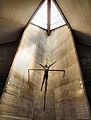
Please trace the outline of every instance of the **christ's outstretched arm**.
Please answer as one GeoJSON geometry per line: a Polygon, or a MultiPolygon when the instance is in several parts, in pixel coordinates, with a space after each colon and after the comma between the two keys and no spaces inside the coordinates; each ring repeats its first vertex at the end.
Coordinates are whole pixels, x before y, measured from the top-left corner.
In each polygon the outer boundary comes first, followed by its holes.
{"type": "Polygon", "coordinates": [[[38,64],[45,69],[45,68],[41,63],[35,62],[38,64]]]}
{"type": "Polygon", "coordinates": [[[57,63],[55,62],[51,64],[47,67],[50,68],[53,64],[57,63]]]}

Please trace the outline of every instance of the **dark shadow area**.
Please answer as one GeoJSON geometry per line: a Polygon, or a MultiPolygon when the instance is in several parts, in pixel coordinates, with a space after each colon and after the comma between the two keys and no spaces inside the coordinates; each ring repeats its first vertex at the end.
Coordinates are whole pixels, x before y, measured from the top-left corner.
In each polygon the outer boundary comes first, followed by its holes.
{"type": "MultiPolygon", "coordinates": [[[[77,50],[79,60],[82,72],[85,85],[87,96],[89,101],[90,107],[91,109],[91,47],[89,44],[89,46],[84,43],[86,42],[82,42],[83,40],[81,42],[79,38],[78,40],[78,38],[73,32],[74,35],[76,48],[77,50]]],[[[91,40],[90,36],[88,37],[85,35],[81,34],[82,36],[82,38],[85,37],[84,39],[86,41],[85,39],[88,38],[87,41],[89,41],[91,40]]]]}
{"type": "Polygon", "coordinates": [[[22,34],[24,30],[23,30],[19,36],[18,37],[16,41],[2,44],[0,44],[0,97],[1,97],[3,90],[4,87],[6,82],[9,71],[11,66],[16,52],[19,44],[20,43],[20,39],[22,34]]]}
{"type": "Polygon", "coordinates": [[[11,42],[13,42],[19,39],[19,35],[20,37],[25,27],[20,27],[22,28],[16,28],[16,30],[8,31],[4,31],[0,30],[0,45],[3,44],[11,42]]]}
{"type": "Polygon", "coordinates": [[[76,41],[80,41],[78,42],[86,45],[91,46],[91,35],[87,34],[81,32],[76,30],[72,30],[73,32],[73,34],[76,39],[76,41]]]}

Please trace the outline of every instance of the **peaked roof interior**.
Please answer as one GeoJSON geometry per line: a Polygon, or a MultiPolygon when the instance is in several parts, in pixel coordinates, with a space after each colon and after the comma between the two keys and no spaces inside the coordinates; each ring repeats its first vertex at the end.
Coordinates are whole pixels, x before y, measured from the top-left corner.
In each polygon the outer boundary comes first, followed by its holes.
{"type": "MultiPolygon", "coordinates": [[[[5,81],[6,78],[13,60],[14,56],[18,46],[18,42],[20,37],[21,36],[26,25],[42,1],[40,0],[1,0],[0,3],[0,85],[2,85],[2,82],[5,81]]],[[[78,40],[84,44],[91,46],[91,0],[56,0],[56,1],[63,12],[71,27],[75,36],[78,40]]]]}
{"type": "Polygon", "coordinates": [[[61,26],[65,25],[66,23],[64,20],[64,19],[60,10],[59,11],[57,5],[54,5],[56,4],[52,1],[54,0],[50,0],[49,4],[48,1],[49,0],[45,0],[44,2],[36,13],[35,15],[34,13],[33,19],[32,17],[31,23],[38,26],[47,30],[48,29],[47,24],[48,26],[48,19],[50,22],[50,30],[52,30],[61,26]],[[50,11],[48,8],[48,3],[50,6],[50,11]],[[50,13],[49,15],[48,17],[48,13],[50,13]],[[49,19],[47,18],[50,17],[49,19]]]}

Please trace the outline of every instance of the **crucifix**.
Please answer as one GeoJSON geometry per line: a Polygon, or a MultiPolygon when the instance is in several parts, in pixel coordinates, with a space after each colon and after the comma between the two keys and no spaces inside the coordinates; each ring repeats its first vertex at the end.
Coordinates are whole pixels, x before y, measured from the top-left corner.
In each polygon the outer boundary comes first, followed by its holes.
{"type": "Polygon", "coordinates": [[[41,69],[28,69],[28,75],[30,70],[37,71],[44,71],[43,82],[42,80],[41,90],[41,92],[45,81],[45,85],[44,98],[44,112],[45,110],[46,97],[47,87],[48,76],[48,72],[51,71],[60,71],[64,73],[65,75],[65,70],[59,70],[55,69],[51,69],[49,68],[57,62],[53,62],[52,64],[48,65],[47,66],[47,61],[46,59],[46,64],[44,65],[40,64],[42,63],[35,62],[38,64],[43,68],[41,69]]]}

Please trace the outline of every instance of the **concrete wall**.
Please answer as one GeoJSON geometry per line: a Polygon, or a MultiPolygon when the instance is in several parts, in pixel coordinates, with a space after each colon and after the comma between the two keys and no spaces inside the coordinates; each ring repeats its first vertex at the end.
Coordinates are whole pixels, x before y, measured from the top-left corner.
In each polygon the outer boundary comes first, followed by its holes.
{"type": "Polygon", "coordinates": [[[62,27],[52,32],[50,36],[47,36],[46,32],[43,30],[32,25],[30,25],[25,31],[22,37],[21,42],[14,60],[8,77],[6,87],[4,91],[1,99],[0,110],[0,115],[1,119],[8,120],[16,120],[14,119],[21,120],[19,119],[26,120],[78,120],[90,120],[88,101],[87,100],[84,91],[84,87],[77,58],[74,45],[72,36],[70,31],[67,27],[67,26],[62,27]],[[39,63],[45,64],[46,60],[47,57],[48,61],[48,64],[52,64],[50,63],[57,61],[57,63],[50,68],[53,69],[65,69],[66,72],[64,76],[62,72],[49,72],[48,87],[46,98],[46,109],[47,110],[43,111],[44,89],[44,85],[43,87],[43,91],[40,91],[42,81],[43,77],[43,72],[37,71],[29,71],[29,75],[28,72],[28,68],[42,68],[35,62],[41,62],[39,63]]]}

